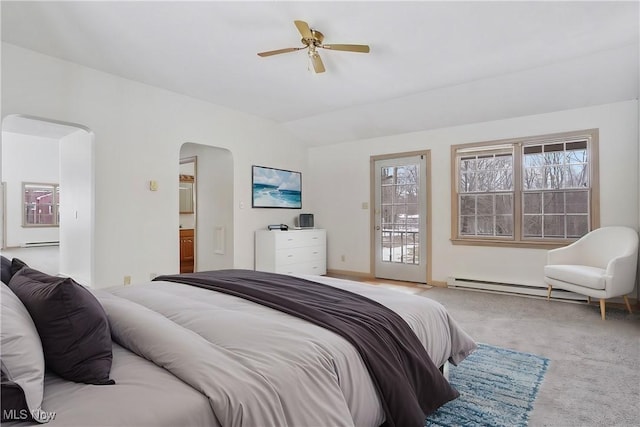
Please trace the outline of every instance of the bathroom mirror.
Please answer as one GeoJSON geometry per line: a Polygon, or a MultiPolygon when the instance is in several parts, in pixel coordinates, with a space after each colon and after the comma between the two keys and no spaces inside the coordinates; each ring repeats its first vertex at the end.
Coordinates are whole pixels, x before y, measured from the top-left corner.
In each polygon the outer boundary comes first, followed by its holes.
{"type": "Polygon", "coordinates": [[[190,175],[180,175],[179,190],[179,208],[180,214],[190,214],[194,213],[194,176],[190,175]]]}

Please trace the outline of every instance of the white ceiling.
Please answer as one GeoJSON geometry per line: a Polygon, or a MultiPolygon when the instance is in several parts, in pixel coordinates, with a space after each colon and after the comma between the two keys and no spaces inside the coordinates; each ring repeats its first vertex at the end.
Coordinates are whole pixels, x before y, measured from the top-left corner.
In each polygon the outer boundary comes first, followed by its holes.
{"type": "Polygon", "coordinates": [[[2,0],[2,41],[279,122],[310,146],[532,114],[638,98],[639,2],[557,2],[359,1],[355,2],[295,1],[105,2],[15,2],[2,0]],[[309,71],[305,50],[264,58],[257,57],[257,52],[301,45],[293,20],[302,19],[325,34],[325,43],[354,43],[371,45],[370,54],[320,50],[327,72],[316,75],[309,71]]]}

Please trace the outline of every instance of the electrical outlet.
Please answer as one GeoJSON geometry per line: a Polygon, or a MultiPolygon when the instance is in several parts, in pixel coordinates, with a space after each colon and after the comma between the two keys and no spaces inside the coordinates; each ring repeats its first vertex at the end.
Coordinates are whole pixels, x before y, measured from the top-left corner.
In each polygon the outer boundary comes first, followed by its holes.
{"type": "Polygon", "coordinates": [[[131,276],[124,276],[124,285],[130,285],[131,283],[131,276]]]}

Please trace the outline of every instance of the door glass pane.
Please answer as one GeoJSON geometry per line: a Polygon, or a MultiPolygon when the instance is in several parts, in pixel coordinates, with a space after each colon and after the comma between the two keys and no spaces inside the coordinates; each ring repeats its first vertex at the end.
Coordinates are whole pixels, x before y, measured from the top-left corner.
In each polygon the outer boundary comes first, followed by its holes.
{"type": "Polygon", "coordinates": [[[389,228],[386,226],[393,224],[393,206],[391,205],[383,205],[382,208],[381,218],[381,222],[383,226],[383,229],[389,228]]]}
{"type": "Polygon", "coordinates": [[[385,167],[380,168],[381,178],[381,228],[382,262],[410,264],[420,264],[419,254],[420,244],[418,236],[420,220],[418,198],[420,191],[419,184],[420,164],[408,164],[403,166],[385,167]]]}

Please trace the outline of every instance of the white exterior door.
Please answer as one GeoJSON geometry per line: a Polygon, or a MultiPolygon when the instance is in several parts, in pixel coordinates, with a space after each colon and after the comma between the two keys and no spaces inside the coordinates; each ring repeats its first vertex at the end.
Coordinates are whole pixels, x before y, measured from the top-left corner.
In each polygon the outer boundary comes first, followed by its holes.
{"type": "Polygon", "coordinates": [[[374,162],[375,208],[374,215],[375,221],[374,228],[375,277],[422,283],[427,283],[427,163],[425,154],[416,156],[378,160],[374,162]]]}

